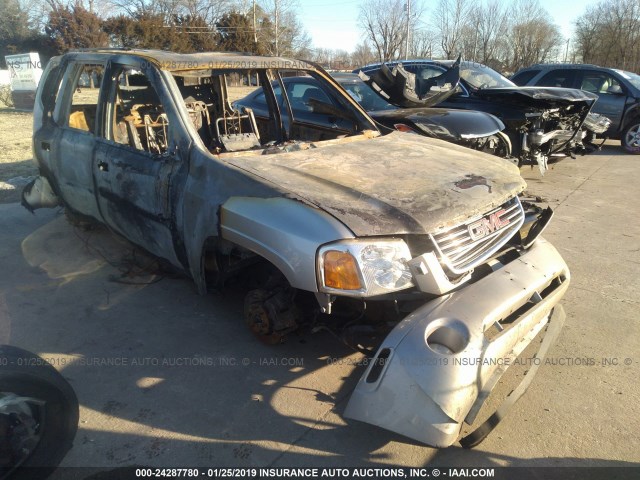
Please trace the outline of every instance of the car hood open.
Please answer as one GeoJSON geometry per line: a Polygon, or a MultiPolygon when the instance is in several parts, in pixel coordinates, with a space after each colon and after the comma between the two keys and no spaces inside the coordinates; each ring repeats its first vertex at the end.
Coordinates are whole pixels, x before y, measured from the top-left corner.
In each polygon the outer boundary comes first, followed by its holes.
{"type": "Polygon", "coordinates": [[[431,107],[445,100],[455,93],[460,80],[460,57],[454,64],[440,75],[426,79],[423,79],[404,69],[401,63],[390,68],[382,63],[379,68],[368,75],[361,71],[357,75],[382,98],[386,101],[401,108],[408,108],[431,107]]]}
{"type": "Polygon", "coordinates": [[[424,234],[457,224],[500,205],[523,190],[526,185],[516,166],[503,159],[438,140],[397,132],[386,136],[370,139],[355,137],[306,145],[310,147],[293,152],[270,155],[229,157],[226,161],[273,184],[284,194],[321,208],[341,221],[357,236],[405,234],[424,234]]]}

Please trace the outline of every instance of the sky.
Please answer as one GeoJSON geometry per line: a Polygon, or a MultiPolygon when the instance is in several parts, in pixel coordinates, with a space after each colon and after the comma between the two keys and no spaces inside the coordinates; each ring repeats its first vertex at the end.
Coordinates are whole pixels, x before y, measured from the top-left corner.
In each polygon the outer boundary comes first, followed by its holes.
{"type": "MultiPolygon", "coordinates": [[[[357,44],[361,43],[363,38],[357,22],[359,7],[361,0],[299,0],[300,8],[300,18],[312,40],[313,48],[322,48],[335,50],[339,49],[351,52],[357,44]]],[[[541,5],[549,12],[565,38],[570,38],[573,33],[573,22],[586,10],[587,6],[598,3],[598,0],[577,0],[573,2],[567,2],[559,0],[540,0],[541,5]]],[[[422,18],[423,21],[428,21],[429,10],[434,8],[437,0],[425,0],[426,11],[422,18]]]]}

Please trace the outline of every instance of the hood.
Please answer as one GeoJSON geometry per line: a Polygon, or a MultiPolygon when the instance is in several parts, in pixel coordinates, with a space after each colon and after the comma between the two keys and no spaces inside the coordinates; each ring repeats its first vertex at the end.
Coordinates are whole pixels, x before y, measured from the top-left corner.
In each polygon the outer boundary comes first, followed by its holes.
{"type": "Polygon", "coordinates": [[[363,136],[311,144],[309,149],[271,155],[231,157],[226,161],[271,183],[286,194],[322,209],[341,221],[357,236],[405,234],[423,234],[460,223],[472,216],[482,214],[500,205],[526,187],[517,167],[506,160],[435,139],[397,132],[382,137],[368,139],[363,136]]]}
{"type": "Polygon", "coordinates": [[[391,120],[396,123],[408,122],[410,127],[412,123],[423,133],[429,136],[445,140],[452,141],[485,137],[492,135],[506,128],[502,121],[493,115],[480,111],[437,108],[416,108],[414,109],[400,109],[368,112],[370,116],[381,123],[389,125],[391,120]]]}
{"type": "Polygon", "coordinates": [[[486,88],[475,91],[477,96],[496,101],[515,103],[534,106],[552,107],[574,103],[583,102],[590,106],[599,98],[595,94],[579,89],[555,87],[515,87],[486,88]]]}
{"type": "Polygon", "coordinates": [[[460,80],[460,57],[451,67],[440,75],[424,79],[404,69],[401,63],[389,68],[385,63],[368,75],[361,71],[357,75],[380,96],[386,101],[396,106],[405,108],[426,107],[434,106],[445,100],[455,92],[460,80]]]}

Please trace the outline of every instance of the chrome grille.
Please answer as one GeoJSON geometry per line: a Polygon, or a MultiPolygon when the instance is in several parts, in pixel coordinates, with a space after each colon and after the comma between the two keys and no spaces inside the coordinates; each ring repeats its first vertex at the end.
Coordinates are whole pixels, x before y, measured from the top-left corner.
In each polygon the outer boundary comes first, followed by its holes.
{"type": "Polygon", "coordinates": [[[469,221],[434,234],[430,235],[442,263],[454,274],[462,274],[480,264],[488,258],[507,242],[520,228],[524,221],[524,211],[517,197],[515,197],[501,206],[481,216],[473,218],[469,221]],[[492,226],[491,222],[492,216],[504,209],[499,218],[503,223],[508,219],[508,224],[498,227],[493,226],[495,230],[491,231],[492,226]],[[473,238],[478,236],[474,225],[478,225],[483,229],[484,235],[480,238],[473,238]]]}

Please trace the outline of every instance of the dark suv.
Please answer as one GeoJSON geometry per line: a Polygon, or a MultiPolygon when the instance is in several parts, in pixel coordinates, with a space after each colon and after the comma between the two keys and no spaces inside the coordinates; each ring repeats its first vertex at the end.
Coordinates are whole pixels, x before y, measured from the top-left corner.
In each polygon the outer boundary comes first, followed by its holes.
{"type": "Polygon", "coordinates": [[[608,117],[611,121],[611,125],[605,135],[614,138],[620,139],[625,150],[630,153],[640,154],[640,75],[622,70],[602,67],[586,64],[539,64],[520,70],[512,77],[512,81],[518,85],[564,87],[577,88],[594,93],[599,97],[592,111],[608,117]]]}

